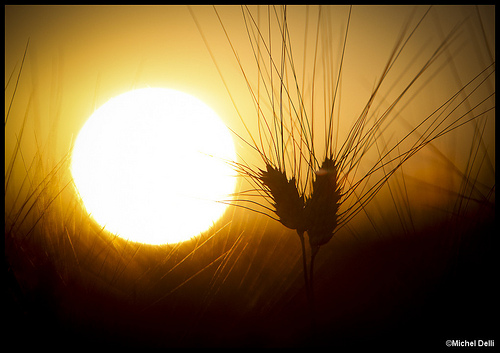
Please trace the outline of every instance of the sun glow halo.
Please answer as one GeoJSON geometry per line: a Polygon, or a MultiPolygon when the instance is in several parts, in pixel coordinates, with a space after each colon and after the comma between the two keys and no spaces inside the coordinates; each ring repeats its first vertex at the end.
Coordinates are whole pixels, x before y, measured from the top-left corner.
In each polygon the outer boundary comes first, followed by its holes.
{"type": "Polygon", "coordinates": [[[97,222],[110,232],[132,241],[157,245],[184,241],[208,229],[223,213],[227,205],[216,201],[229,199],[235,188],[235,174],[228,162],[236,160],[233,141],[229,131],[212,109],[194,97],[178,91],[162,88],[144,88],[125,93],[110,100],[93,113],[79,133],[72,152],[71,170],[76,188],[86,209],[97,222]]]}

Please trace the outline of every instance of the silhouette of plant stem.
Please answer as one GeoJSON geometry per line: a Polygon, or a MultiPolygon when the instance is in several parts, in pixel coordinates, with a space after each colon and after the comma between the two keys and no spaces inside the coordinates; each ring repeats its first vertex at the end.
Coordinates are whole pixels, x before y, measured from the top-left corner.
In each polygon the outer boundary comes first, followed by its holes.
{"type": "MultiPolygon", "coordinates": [[[[236,104],[224,78],[223,81],[250,139],[246,139],[235,133],[243,142],[260,155],[266,168],[256,170],[246,163],[233,163],[240,175],[248,179],[257,193],[270,203],[271,207],[245,197],[236,200],[237,205],[263,213],[290,229],[296,230],[301,244],[305,288],[313,326],[315,321],[314,284],[314,263],[320,248],[329,242],[335,233],[361,212],[402,165],[412,156],[433,141],[463,125],[474,121],[494,108],[484,108],[483,104],[490,99],[491,95],[465,113],[454,116],[456,109],[466,104],[468,98],[494,74],[494,63],[489,65],[468,83],[464,85],[448,100],[414,127],[391,146],[387,141],[381,150],[379,144],[385,131],[396,118],[389,118],[391,114],[397,115],[395,108],[414,86],[447,50],[456,38],[458,27],[451,30],[417,69],[414,76],[404,83],[399,93],[382,113],[376,112],[375,101],[381,94],[381,88],[391,74],[417,32],[422,27],[432,7],[428,8],[412,28],[406,25],[396,43],[368,100],[343,141],[339,141],[338,125],[340,119],[335,115],[340,99],[340,85],[351,17],[352,7],[349,8],[336,79],[331,78],[330,87],[325,87],[325,92],[331,92],[325,118],[325,141],[324,150],[320,150],[314,138],[314,101],[310,110],[306,109],[304,87],[299,81],[292,53],[286,5],[279,10],[275,7],[267,7],[268,32],[272,21],[276,22],[280,37],[277,44],[265,35],[254,15],[246,5],[241,10],[250,45],[257,64],[258,88],[253,87],[218,10],[214,7],[215,13],[249,89],[257,111],[258,139],[252,135],[236,104]],[[366,166],[365,157],[373,149],[378,150],[378,159],[366,166]],[[414,143],[400,152],[404,143],[408,143],[414,136],[418,137],[414,143]],[[309,240],[310,259],[307,265],[306,232],[309,240]],[[279,46],[279,58],[274,56],[272,45],[279,46]],[[269,111],[265,111],[261,96],[268,100],[269,111]],[[473,110],[479,107],[483,110],[474,115],[473,110]],[[261,206],[265,211],[258,211],[252,206],[261,206]],[[264,65],[264,56],[268,61],[268,66],[264,65]],[[361,172],[362,163],[367,171],[361,172]],[[458,101],[459,95],[466,97],[458,101]],[[266,140],[270,148],[265,147],[266,140]]],[[[318,68],[316,66],[320,40],[320,24],[324,17],[321,6],[318,12],[311,87],[313,99],[318,68]]],[[[221,72],[193,12],[191,13],[220,74],[221,72]]]]}

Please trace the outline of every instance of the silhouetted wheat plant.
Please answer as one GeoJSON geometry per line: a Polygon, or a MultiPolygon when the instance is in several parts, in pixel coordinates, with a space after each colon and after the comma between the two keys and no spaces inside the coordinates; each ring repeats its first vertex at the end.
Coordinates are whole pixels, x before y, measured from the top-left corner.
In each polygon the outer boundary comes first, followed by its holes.
{"type": "MultiPolygon", "coordinates": [[[[238,110],[246,130],[247,136],[237,135],[248,148],[257,152],[262,162],[256,165],[246,161],[233,163],[240,174],[254,186],[239,194],[238,205],[269,216],[297,233],[302,247],[303,269],[307,295],[314,321],[313,279],[315,258],[322,247],[360,212],[366,212],[365,208],[394,174],[416,153],[439,138],[467,124],[478,124],[477,120],[492,115],[494,111],[494,91],[470,103],[480,88],[490,81],[495,71],[494,59],[445,101],[400,136],[386,140],[388,130],[400,117],[402,110],[422,88],[418,85],[429,80],[442,68],[460,29],[460,24],[444,36],[424,60],[415,60],[406,68],[412,75],[406,76],[395,70],[419,31],[428,24],[431,6],[411,27],[409,19],[387,60],[369,97],[345,136],[340,135],[339,128],[344,117],[340,113],[342,81],[350,78],[344,76],[343,67],[346,54],[349,49],[349,34],[351,17],[356,15],[356,8],[349,8],[345,18],[345,29],[337,50],[333,50],[334,40],[331,35],[329,13],[337,9],[326,6],[314,10],[316,18],[312,46],[305,39],[302,47],[296,47],[290,30],[295,25],[289,24],[289,8],[272,6],[260,10],[243,5],[241,13],[256,68],[256,76],[251,76],[248,64],[236,48],[239,41],[233,38],[217,8],[214,9],[255,105],[255,115],[238,110]],[[258,133],[252,132],[248,126],[252,118],[256,120],[258,133]],[[302,68],[295,63],[304,55],[302,68]],[[307,262],[306,233],[310,251],[307,262]],[[334,55],[340,58],[335,66],[333,59],[334,55]],[[306,56],[314,56],[308,62],[306,56]],[[387,103],[383,108],[380,100],[387,103]]],[[[307,19],[309,8],[302,8],[307,19]]]]}

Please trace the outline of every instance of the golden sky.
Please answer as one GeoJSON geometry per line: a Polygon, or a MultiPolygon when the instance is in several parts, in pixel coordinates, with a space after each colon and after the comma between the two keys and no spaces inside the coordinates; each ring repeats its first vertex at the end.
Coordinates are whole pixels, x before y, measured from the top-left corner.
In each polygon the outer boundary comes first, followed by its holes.
{"type": "MultiPolygon", "coordinates": [[[[29,37],[29,49],[6,129],[6,157],[12,153],[23,118],[28,116],[22,147],[28,161],[37,149],[57,160],[70,148],[71,142],[92,112],[112,97],[134,88],[158,86],[177,89],[193,95],[212,107],[226,124],[241,134],[244,130],[218,72],[187,6],[10,6],[5,7],[5,78],[13,77],[6,92],[6,102],[10,101],[25,47],[29,37]]],[[[415,24],[427,7],[417,7],[413,18],[409,20],[414,7],[370,6],[355,6],[352,12],[343,70],[341,115],[346,123],[340,126],[340,135],[349,128],[351,119],[360,113],[384,67],[405,23],[415,24]]],[[[481,7],[485,37],[477,24],[465,23],[447,55],[454,58],[453,66],[445,59],[440,78],[428,78],[414,105],[428,110],[421,111],[405,107],[404,119],[412,124],[428,114],[489,63],[486,42],[494,50],[494,12],[481,7]]],[[[196,6],[192,8],[245,123],[255,130],[256,112],[240,70],[212,6],[196,6]]],[[[450,30],[468,16],[476,15],[474,7],[438,7],[431,13],[428,25],[422,27],[411,44],[394,78],[415,75],[415,70],[450,30]]],[[[303,89],[306,105],[311,94],[311,61],[314,57],[314,41],[316,30],[317,9],[291,6],[287,12],[294,60],[300,77],[305,51],[307,66],[303,89]],[[309,17],[306,46],[304,46],[306,13],[309,17]]],[[[250,82],[256,87],[255,59],[251,51],[241,9],[237,6],[221,6],[218,10],[250,82]]],[[[330,51],[329,57],[319,50],[319,56],[331,60],[331,67],[338,68],[349,7],[334,7],[323,8],[323,22],[320,30],[330,36],[326,46],[330,51]]],[[[317,73],[315,79],[317,86],[315,99],[321,102],[314,108],[320,112],[324,94],[320,77],[327,77],[317,73]]],[[[461,153],[467,153],[455,139],[450,148],[453,158],[460,158],[461,153]]],[[[399,91],[388,83],[386,90],[388,97],[399,91]]],[[[261,8],[260,21],[265,22],[267,8],[261,8]]],[[[494,135],[490,132],[485,139],[494,144],[494,135]]],[[[279,46],[274,46],[273,57],[279,56],[279,46]]],[[[323,72],[324,59],[316,72],[323,72]]],[[[251,8],[257,21],[256,11],[251,8]]]]}
{"type": "MultiPolygon", "coordinates": [[[[56,99],[57,92],[61,92],[61,114],[66,115],[66,109],[71,110],[72,118],[63,120],[79,120],[81,115],[85,118],[97,106],[112,96],[134,87],[163,85],[189,91],[203,99],[220,84],[220,80],[197,28],[186,6],[7,6],[5,15],[6,25],[5,45],[6,57],[5,71],[7,79],[20,62],[26,42],[30,37],[30,49],[19,90],[31,85],[38,97],[39,104],[56,99]]],[[[353,9],[348,52],[349,58],[356,61],[357,71],[363,72],[365,66],[375,67],[379,61],[383,64],[413,7],[361,6],[353,9]]],[[[231,54],[211,5],[192,7],[218,59],[231,54]]],[[[244,31],[240,7],[219,7],[223,20],[236,44],[248,46],[248,39],[239,37],[244,31]]],[[[463,18],[472,9],[448,7],[438,13],[439,23],[443,31],[463,18]]],[[[299,43],[304,39],[299,37],[305,15],[305,7],[293,7],[288,10],[292,38],[299,43]]],[[[339,28],[346,25],[347,7],[333,7],[324,12],[339,22],[339,28]]],[[[492,39],[492,14],[487,11],[483,11],[488,39],[492,39]]],[[[226,57],[231,66],[220,60],[218,64],[226,70],[235,65],[234,58],[226,57]]],[[[425,29],[427,37],[430,30],[437,37],[439,32],[430,27],[425,29]]],[[[310,28],[314,28],[314,16],[311,8],[310,28]]],[[[343,33],[339,31],[332,37],[338,40],[343,33]]],[[[427,8],[421,7],[416,13],[420,14],[427,8]]],[[[296,45],[296,52],[301,53],[300,45],[296,45]]],[[[470,55],[470,60],[477,60],[476,55],[470,55]]],[[[302,55],[296,55],[298,61],[302,55]]]]}

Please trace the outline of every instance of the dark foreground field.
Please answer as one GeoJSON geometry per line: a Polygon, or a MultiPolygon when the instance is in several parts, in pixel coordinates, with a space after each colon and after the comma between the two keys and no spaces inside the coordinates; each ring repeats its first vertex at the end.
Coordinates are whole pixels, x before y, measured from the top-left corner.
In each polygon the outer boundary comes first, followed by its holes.
{"type": "Polygon", "coordinates": [[[287,250],[296,255],[299,245],[294,236],[271,225],[258,237],[235,241],[232,252],[222,258],[213,250],[215,260],[201,267],[194,256],[182,258],[182,248],[168,253],[175,270],[165,270],[170,263],[160,266],[154,263],[167,253],[165,249],[148,257],[144,249],[137,250],[124,267],[115,266],[115,271],[105,269],[105,259],[102,264],[85,265],[82,256],[79,265],[59,263],[48,256],[41,245],[25,242],[22,248],[7,238],[5,255],[6,289],[5,343],[27,348],[122,347],[298,347],[302,346],[341,347],[394,347],[406,350],[412,347],[427,349],[444,348],[447,339],[489,340],[496,338],[494,323],[497,318],[496,299],[498,295],[495,273],[498,245],[494,222],[490,218],[478,224],[463,223],[434,225],[414,234],[394,235],[366,240],[361,237],[346,239],[334,239],[318,256],[319,261],[315,275],[316,325],[311,327],[300,265],[295,256],[286,255],[287,250]],[[292,269],[286,269],[288,261],[292,269]]]}

